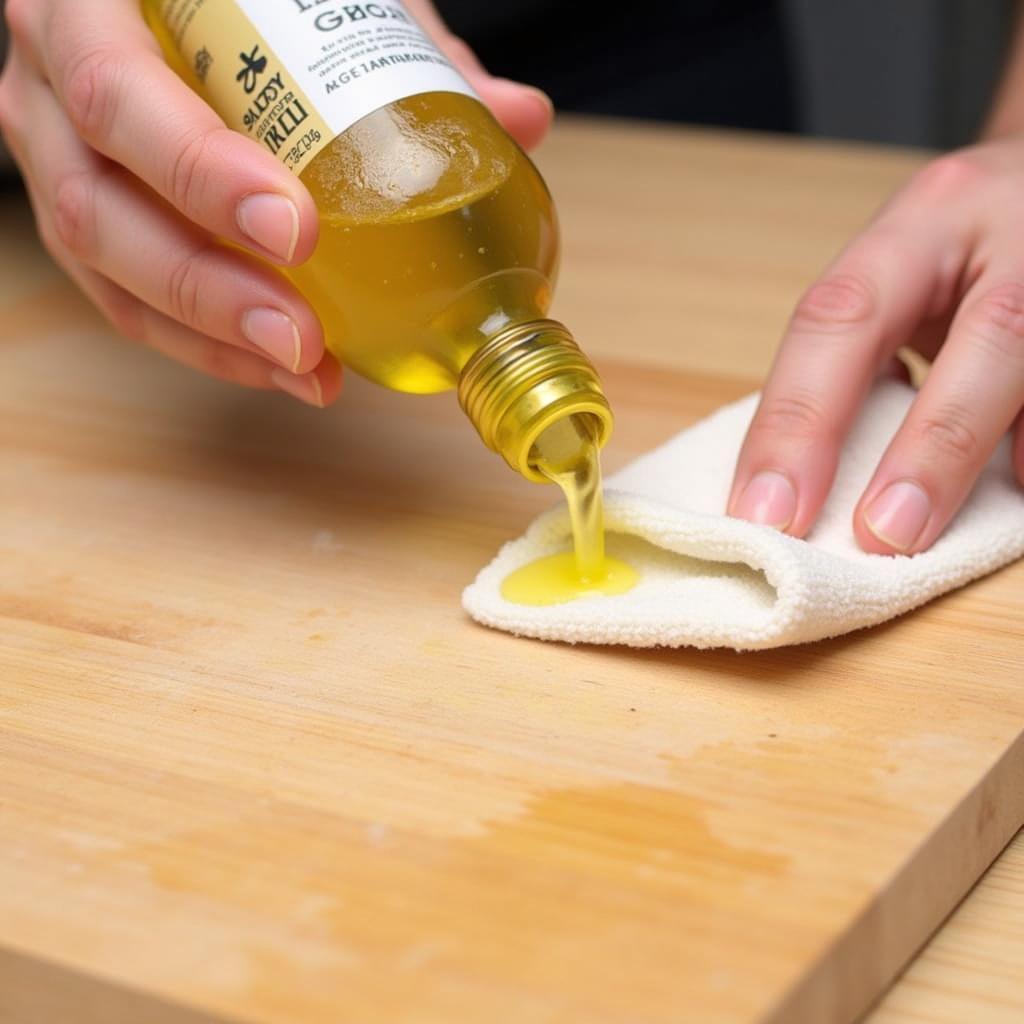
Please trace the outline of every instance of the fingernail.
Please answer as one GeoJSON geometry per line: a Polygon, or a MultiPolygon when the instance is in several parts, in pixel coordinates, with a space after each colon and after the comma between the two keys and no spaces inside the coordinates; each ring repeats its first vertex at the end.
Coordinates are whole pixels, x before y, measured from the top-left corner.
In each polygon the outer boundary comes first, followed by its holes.
{"type": "Polygon", "coordinates": [[[246,338],[293,374],[297,373],[301,355],[301,340],[297,324],[293,319],[281,311],[267,307],[256,307],[245,312],[242,319],[242,331],[246,338]]]}
{"type": "Polygon", "coordinates": [[[274,369],[271,373],[271,379],[278,388],[295,398],[307,404],[322,408],[324,404],[322,388],[319,380],[314,373],[298,375],[279,369],[274,369]]]}
{"type": "Polygon", "coordinates": [[[285,196],[271,193],[256,193],[245,197],[238,205],[237,220],[240,229],[253,241],[285,262],[291,262],[297,245],[300,227],[298,210],[294,203],[285,196]]]}
{"type": "Polygon", "coordinates": [[[735,509],[736,516],[758,524],[767,525],[784,531],[793,521],[796,511],[796,493],[789,479],[781,473],[774,471],[759,471],[748,483],[742,493],[735,509]]]}
{"type": "Polygon", "coordinates": [[[871,503],[865,511],[866,525],[877,538],[897,551],[906,552],[912,548],[923,530],[930,515],[930,500],[926,492],[918,485],[909,481],[897,481],[887,486],[871,503]]]}

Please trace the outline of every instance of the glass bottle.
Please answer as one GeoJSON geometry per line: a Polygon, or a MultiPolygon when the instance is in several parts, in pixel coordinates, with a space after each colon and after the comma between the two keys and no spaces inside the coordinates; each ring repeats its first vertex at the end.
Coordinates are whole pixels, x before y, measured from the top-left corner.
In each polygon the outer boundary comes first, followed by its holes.
{"type": "Polygon", "coordinates": [[[418,394],[456,389],[460,404],[486,444],[529,480],[561,480],[586,462],[597,473],[596,454],[608,437],[613,418],[594,368],[563,325],[548,318],[559,261],[559,229],[552,199],[536,167],[399,3],[338,3],[333,0],[142,0],[143,11],[172,68],[234,128],[265,146],[299,176],[312,195],[320,213],[320,239],[308,262],[284,271],[316,310],[324,327],[328,349],[348,368],[389,388],[418,394]]]}

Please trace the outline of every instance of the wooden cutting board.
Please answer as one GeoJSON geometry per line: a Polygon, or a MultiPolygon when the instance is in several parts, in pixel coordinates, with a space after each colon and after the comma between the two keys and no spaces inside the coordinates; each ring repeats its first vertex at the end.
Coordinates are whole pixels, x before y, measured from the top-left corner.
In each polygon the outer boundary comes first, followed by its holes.
{"type": "MultiPolygon", "coordinates": [[[[38,253],[24,208],[11,196],[2,208],[0,313],[0,1021],[152,1024],[227,1020],[330,1024],[850,1022],[881,990],[1024,821],[1024,567],[1016,565],[887,626],[812,646],[753,654],[576,649],[519,640],[472,625],[460,609],[460,588],[554,496],[517,478],[479,445],[449,396],[415,400],[349,379],[345,399],[329,413],[207,381],[115,339],[38,253]]],[[[568,122],[538,158],[562,209],[568,245],[558,311],[596,357],[619,417],[606,463],[613,468],[758,384],[797,291],[920,158],[866,149],[568,122]]]]}

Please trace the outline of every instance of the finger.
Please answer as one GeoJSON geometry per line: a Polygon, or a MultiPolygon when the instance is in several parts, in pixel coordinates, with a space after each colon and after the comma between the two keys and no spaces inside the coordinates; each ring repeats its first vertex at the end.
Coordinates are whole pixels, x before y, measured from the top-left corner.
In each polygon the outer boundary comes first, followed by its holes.
{"type": "Polygon", "coordinates": [[[97,271],[149,305],[200,333],[243,349],[257,349],[293,373],[309,372],[324,356],[322,329],[313,311],[293,287],[279,275],[243,255],[223,249],[142,188],[122,169],[91,152],[78,138],[45,83],[36,80],[26,88],[26,101],[32,113],[33,129],[29,137],[29,159],[37,186],[52,211],[56,232],[62,244],[79,261],[97,271]]]}
{"type": "Polygon", "coordinates": [[[533,149],[542,141],[550,129],[554,114],[554,105],[546,94],[535,87],[490,75],[482,65],[470,47],[461,39],[447,32],[437,43],[459,70],[509,134],[526,149],[533,149]]]}
{"type": "Polygon", "coordinates": [[[205,336],[157,312],[92,270],[73,262],[66,268],[76,282],[123,336],[140,342],[177,362],[214,378],[251,388],[280,390],[306,404],[322,408],[334,402],[340,394],[342,375],[337,363],[329,354],[309,373],[293,374],[274,366],[259,354],[235,348],[205,336]]]}
{"type": "MultiPolygon", "coordinates": [[[[75,259],[63,244],[53,223],[52,206],[41,194],[33,169],[33,163],[25,156],[23,164],[25,184],[44,244],[55,260],[123,336],[143,343],[184,364],[221,379],[250,387],[279,389],[309,404],[323,407],[336,400],[341,388],[341,368],[330,355],[325,355],[313,372],[295,375],[273,366],[255,346],[234,348],[193,331],[150,308],[133,295],[75,259]]],[[[18,99],[24,100],[29,90],[18,90],[18,99]]],[[[99,160],[86,150],[85,160],[99,160]]],[[[20,133],[15,133],[19,141],[25,137],[20,133]]]]}
{"type": "Polygon", "coordinates": [[[1021,415],[1016,426],[1013,453],[1013,463],[1017,480],[1024,487],[1024,415],[1021,415]]]}
{"type": "Polygon", "coordinates": [[[250,387],[276,388],[309,405],[322,408],[334,402],[340,393],[342,374],[337,362],[328,354],[310,373],[293,374],[272,365],[257,355],[232,348],[196,332],[148,307],[143,306],[140,339],[148,346],[184,364],[211,376],[250,387]]]}
{"type": "Polygon", "coordinates": [[[541,90],[531,86],[490,75],[483,66],[470,46],[450,32],[432,3],[422,0],[408,0],[406,7],[479,95],[505,129],[526,149],[535,148],[547,134],[553,120],[554,108],[550,98],[541,90]]]}
{"type": "Polygon", "coordinates": [[[273,389],[279,387],[273,378],[274,366],[264,358],[194,334],[165,318],[153,316],[139,299],[79,262],[62,246],[51,227],[47,227],[47,213],[32,179],[29,174],[24,180],[47,248],[53,258],[122,337],[142,342],[180,362],[223,380],[254,388],[273,389]]]}
{"type": "Polygon", "coordinates": [[[946,269],[940,259],[954,246],[951,237],[935,221],[926,225],[905,223],[898,210],[884,216],[846,250],[798,304],[780,348],[740,454],[728,507],[730,515],[777,527],[795,536],[806,535],[832,486],[841,446],[878,370],[921,318],[925,317],[946,269]]]}
{"type": "Polygon", "coordinates": [[[912,554],[930,548],[960,507],[995,448],[1024,405],[1024,267],[1018,275],[986,273],[968,293],[954,320],[948,342],[944,345],[906,419],[884,455],[855,512],[854,526],[859,544],[868,552],[912,554]]]}
{"type": "Polygon", "coordinates": [[[340,364],[328,353],[318,366],[310,373],[294,375],[280,368],[274,368],[271,372],[271,378],[276,387],[307,404],[322,408],[333,403],[337,399],[342,387],[343,375],[340,364]]]}
{"type": "Polygon", "coordinates": [[[26,157],[23,141],[30,127],[26,113],[25,83],[26,79],[26,70],[22,56],[17,49],[12,49],[8,54],[0,76],[0,130],[10,152],[21,169],[25,169],[26,157]]]}
{"type": "Polygon", "coordinates": [[[234,348],[201,335],[147,308],[143,302],[101,275],[73,260],[62,261],[67,272],[123,337],[141,342],[181,363],[222,380],[253,388],[274,389],[276,385],[272,378],[274,367],[261,356],[234,348]]]}
{"type": "Polygon", "coordinates": [[[322,330],[311,308],[286,281],[237,253],[224,249],[183,223],[175,212],[155,205],[126,175],[114,168],[102,174],[63,181],[55,204],[58,235],[79,260],[96,269],[158,311],[204,335],[239,348],[256,347],[266,357],[293,373],[308,372],[325,356],[322,330]]]}
{"type": "Polygon", "coordinates": [[[105,0],[103,17],[97,17],[94,5],[61,0],[51,4],[20,4],[28,12],[17,17],[18,28],[43,73],[62,102],[77,133],[96,150],[129,170],[196,224],[280,264],[301,263],[312,254],[319,229],[314,202],[298,178],[258,144],[233,131],[168,67],[134,0],[105,0]]]}
{"type": "MultiPolygon", "coordinates": [[[[305,402],[322,407],[335,399],[340,389],[340,373],[336,366],[321,365],[315,373],[296,377],[277,369],[259,354],[240,350],[200,335],[146,307],[139,299],[79,262],[63,247],[52,228],[31,176],[27,174],[25,182],[47,248],[54,259],[122,336],[143,343],[180,363],[222,380],[253,388],[282,390],[305,402]],[[275,379],[276,372],[284,376],[275,379]]],[[[323,364],[334,361],[328,357],[323,364]]]]}
{"type": "Polygon", "coordinates": [[[142,343],[179,363],[221,380],[250,388],[279,390],[307,404],[322,408],[334,402],[340,393],[342,376],[338,363],[328,354],[312,372],[294,375],[274,366],[258,353],[237,349],[200,334],[150,308],[126,291],[63,252],[58,252],[58,261],[82,290],[122,336],[142,343]]]}

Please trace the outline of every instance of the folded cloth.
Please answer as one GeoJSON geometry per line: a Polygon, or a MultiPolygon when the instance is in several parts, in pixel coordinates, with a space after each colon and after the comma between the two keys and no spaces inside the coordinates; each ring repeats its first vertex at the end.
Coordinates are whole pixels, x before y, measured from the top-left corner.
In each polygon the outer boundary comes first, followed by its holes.
{"type": "Polygon", "coordinates": [[[521,538],[506,545],[463,594],[464,607],[478,622],[523,636],[578,643],[761,649],[813,641],[883,622],[1024,555],[1024,492],[1014,478],[1009,439],[1005,439],[958,515],[930,550],[910,557],[866,554],[857,545],[851,528],[852,512],[879,459],[906,414],[916,392],[902,383],[886,380],[875,387],[849,437],[829,499],[806,540],[795,539],[770,528],[725,516],[724,511],[738,452],[759,398],[756,393],[721,409],[621,470],[606,481],[607,551],[638,568],[642,579],[630,592],[616,596],[593,596],[558,605],[526,606],[504,601],[499,590],[506,575],[529,561],[568,548],[570,532],[564,503],[541,515],[521,538]]]}

